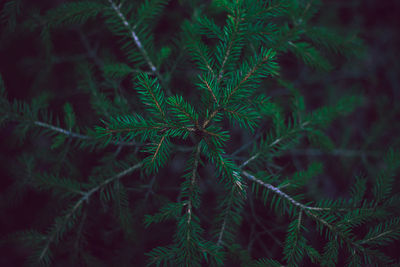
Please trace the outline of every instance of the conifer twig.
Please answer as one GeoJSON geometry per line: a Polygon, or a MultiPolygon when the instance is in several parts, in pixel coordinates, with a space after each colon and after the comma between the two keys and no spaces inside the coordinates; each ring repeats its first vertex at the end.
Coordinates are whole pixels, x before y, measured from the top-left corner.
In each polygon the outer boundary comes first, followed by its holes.
{"type": "Polygon", "coordinates": [[[266,227],[260,220],[257,216],[254,207],[253,199],[249,193],[249,205],[251,210],[252,216],[254,219],[255,223],[261,227],[264,231],[262,231],[266,233],[281,247],[283,247],[283,245],[281,241],[271,232],[271,230],[266,227]]]}
{"type": "Polygon", "coordinates": [[[200,80],[204,83],[207,88],[208,92],[209,91],[213,98],[214,102],[218,105],[218,101],[216,96],[213,91],[210,85],[207,81],[207,80],[204,79],[200,77],[200,80]]]}
{"type": "Polygon", "coordinates": [[[87,218],[88,210],[89,209],[85,209],[84,214],[83,212],[82,218],[78,227],[76,240],[75,241],[75,247],[74,251],[75,257],[78,257],[79,253],[79,244],[81,241],[82,234],[83,230],[83,227],[87,218]]]}
{"type": "Polygon", "coordinates": [[[54,131],[64,134],[68,136],[80,139],[86,139],[84,140],[91,139],[91,137],[90,136],[84,135],[70,131],[67,130],[50,124],[39,121],[35,121],[34,124],[42,127],[47,128],[54,131]]]}
{"type": "Polygon", "coordinates": [[[165,89],[166,87],[167,94],[171,94],[170,89],[165,86],[165,82],[163,78],[154,64],[151,60],[148,54],[139,38],[134,30],[134,27],[132,27],[125,16],[121,11],[121,5],[122,4],[118,5],[112,0],[108,0],[108,1],[111,5],[112,9],[115,11],[122,22],[129,32],[135,44],[139,50],[146,62],[153,74],[155,74],[165,89]]]}
{"type": "Polygon", "coordinates": [[[221,64],[221,66],[217,76],[217,81],[219,84],[223,76],[224,70],[225,65],[232,51],[232,48],[234,44],[235,38],[236,40],[236,35],[238,35],[239,28],[239,24],[240,24],[237,12],[235,12],[234,23],[234,30],[232,34],[235,36],[233,38],[231,35],[231,37],[227,45],[227,46],[223,60],[221,64]]]}
{"type": "Polygon", "coordinates": [[[311,217],[312,218],[318,221],[324,225],[331,231],[333,232],[339,237],[347,243],[354,247],[355,248],[360,251],[364,251],[365,249],[362,245],[355,242],[350,238],[346,235],[346,232],[341,231],[336,227],[328,222],[324,219],[315,214],[309,210],[305,210],[305,213],[311,217]]]}
{"type": "MultiPolygon", "coordinates": [[[[52,130],[63,134],[71,137],[80,139],[85,140],[95,139],[94,137],[77,133],[58,127],[50,124],[39,121],[35,121],[34,124],[38,126],[52,130]]],[[[112,144],[120,146],[136,146],[143,145],[135,142],[134,142],[112,141],[111,142],[112,144]]]]}
{"type": "Polygon", "coordinates": [[[139,162],[133,166],[109,178],[105,180],[101,183],[85,193],[81,193],[82,197],[77,201],[73,207],[70,212],[68,212],[65,216],[62,224],[58,224],[56,229],[55,230],[47,240],[47,241],[39,257],[39,260],[42,260],[49,249],[50,245],[54,240],[56,236],[60,229],[66,225],[71,216],[75,215],[74,214],[81,206],[85,201],[88,202],[90,197],[96,192],[102,188],[110,183],[123,177],[129,174],[142,166],[143,162],[139,162]]]}
{"type": "Polygon", "coordinates": [[[101,183],[87,192],[83,194],[83,197],[81,197],[85,200],[88,200],[92,194],[96,192],[100,189],[108,184],[125,176],[129,174],[135,170],[139,168],[143,165],[143,162],[139,162],[133,166],[111,177],[105,180],[101,183]]]}
{"type": "Polygon", "coordinates": [[[219,236],[217,243],[217,246],[221,246],[222,242],[223,233],[224,233],[226,225],[227,217],[226,215],[225,217],[220,231],[219,236]]]}
{"type": "Polygon", "coordinates": [[[97,46],[93,49],[90,44],[84,33],[80,30],[76,31],[78,32],[80,39],[86,50],[89,56],[100,69],[102,69],[104,65],[104,63],[97,55],[97,46]]]}
{"type": "MultiPolygon", "coordinates": [[[[218,237],[217,246],[221,246],[223,237],[223,235],[226,229],[226,225],[228,218],[228,210],[230,210],[233,204],[233,201],[229,201],[229,204],[227,208],[226,209],[222,225],[218,237]]],[[[233,190],[237,187],[243,190],[241,182],[238,180],[233,183],[232,188],[231,195],[234,191],[233,190]]],[[[237,173],[234,172],[233,175],[236,177],[238,177],[237,173]]]]}
{"type": "Polygon", "coordinates": [[[371,241],[379,238],[386,235],[390,234],[394,232],[393,230],[389,230],[387,231],[386,231],[375,236],[367,239],[360,242],[360,244],[365,244],[371,241]]]}
{"type": "Polygon", "coordinates": [[[279,188],[267,183],[266,183],[247,172],[245,171],[240,172],[247,178],[265,187],[284,198],[290,202],[294,205],[302,209],[303,210],[315,210],[317,211],[330,210],[330,208],[312,207],[303,204],[297,201],[287,194],[279,189],[279,188]]]}
{"type": "Polygon", "coordinates": [[[138,37],[126,18],[120,9],[120,6],[116,5],[113,0],[109,0],[109,2],[116,13],[123,23],[128,29],[130,33],[133,40],[145,59],[148,65],[153,72],[157,74],[157,69],[150,59],[147,53],[138,37]]]}
{"type": "MultiPolygon", "coordinates": [[[[294,131],[296,131],[299,129],[296,129],[289,132],[289,133],[276,139],[271,143],[267,146],[270,147],[270,148],[280,143],[281,142],[289,135],[294,131]]],[[[258,152],[251,157],[240,165],[239,168],[241,169],[248,165],[249,163],[258,158],[261,154],[261,152],[258,152]]],[[[307,121],[301,124],[299,128],[302,129],[311,122],[307,121]]]]}
{"type": "MultiPolygon", "coordinates": [[[[190,193],[188,201],[188,205],[187,210],[188,215],[187,224],[190,224],[192,215],[192,205],[193,207],[192,200],[192,196],[194,188],[196,181],[196,174],[199,163],[200,153],[200,145],[197,145],[196,150],[194,157],[193,169],[192,170],[190,182],[190,187],[189,189],[190,193]]],[[[188,234],[189,235],[189,231],[188,234]]],[[[188,237],[189,240],[189,236],[188,237]]]]}

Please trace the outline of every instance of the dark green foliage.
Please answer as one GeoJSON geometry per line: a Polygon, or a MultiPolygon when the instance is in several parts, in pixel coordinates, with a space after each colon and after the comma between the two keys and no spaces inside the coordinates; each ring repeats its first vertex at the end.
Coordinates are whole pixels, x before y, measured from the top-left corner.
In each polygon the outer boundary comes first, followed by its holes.
{"type": "Polygon", "coordinates": [[[15,30],[17,17],[20,12],[21,6],[21,1],[19,0],[15,0],[17,1],[9,1],[5,3],[2,10],[0,14],[0,17],[1,23],[7,25],[8,30],[13,31],[15,30]]]}
{"type": "Polygon", "coordinates": [[[315,68],[320,69],[327,71],[331,70],[332,67],[327,59],[322,56],[318,50],[317,50],[312,46],[308,43],[304,42],[296,42],[298,43],[289,42],[290,48],[291,51],[300,59],[307,65],[315,68]]]}
{"type": "Polygon", "coordinates": [[[287,262],[289,266],[298,266],[302,260],[304,256],[304,252],[306,244],[306,239],[303,237],[301,232],[304,231],[302,224],[302,212],[300,212],[298,218],[290,223],[288,227],[288,233],[285,241],[284,254],[284,258],[287,262]]]}
{"type": "Polygon", "coordinates": [[[384,250],[400,239],[398,176],[400,163],[399,140],[370,153],[368,145],[373,139],[358,143],[354,155],[344,148],[351,147],[351,121],[345,121],[371,101],[361,90],[330,90],[335,84],[323,80],[348,58],[362,54],[363,45],[353,33],[344,34],[318,24],[318,13],[322,8],[322,1],[304,0],[218,0],[209,2],[152,0],[136,1],[112,0],[70,1],[30,10],[23,8],[24,0],[5,2],[0,14],[3,38],[27,31],[39,46],[37,59],[68,66],[59,83],[43,82],[52,79],[51,71],[32,70],[37,76],[44,75],[25,100],[15,96],[0,75],[0,126],[13,131],[20,141],[12,143],[24,152],[11,175],[14,179],[3,195],[29,191],[45,196],[48,203],[39,208],[38,220],[27,228],[17,229],[5,238],[4,242],[16,241],[28,247],[28,264],[48,266],[66,260],[62,264],[89,266],[299,266],[387,266],[399,264],[397,256],[384,250]],[[308,84],[297,77],[304,73],[324,86],[311,93],[301,87],[308,84]],[[58,34],[67,35],[73,48],[60,53],[58,34]],[[327,190],[336,182],[344,184],[345,193],[327,190]],[[341,159],[354,156],[360,163],[350,162],[351,168],[341,159]],[[177,19],[168,12],[186,12],[177,19]],[[306,153],[305,159],[298,159],[301,153],[306,153]],[[356,174],[360,167],[366,174],[356,174]],[[170,19],[173,26],[164,25],[170,19]]]}
{"type": "Polygon", "coordinates": [[[106,8],[106,6],[102,4],[98,3],[94,1],[81,1],[77,2],[73,2],[62,4],[62,5],[47,12],[46,17],[49,27],[53,28],[70,25],[77,24],[81,24],[86,23],[88,19],[96,17],[100,12],[106,8]]]}
{"type": "Polygon", "coordinates": [[[400,165],[400,154],[398,151],[390,150],[386,157],[384,161],[386,165],[383,170],[378,173],[377,181],[373,190],[376,201],[379,202],[389,197],[393,186],[394,178],[400,165]]]}
{"type": "Polygon", "coordinates": [[[112,64],[108,64],[104,65],[103,70],[106,76],[110,77],[111,78],[123,78],[135,71],[134,70],[126,64],[122,63],[116,63],[112,64]]]}

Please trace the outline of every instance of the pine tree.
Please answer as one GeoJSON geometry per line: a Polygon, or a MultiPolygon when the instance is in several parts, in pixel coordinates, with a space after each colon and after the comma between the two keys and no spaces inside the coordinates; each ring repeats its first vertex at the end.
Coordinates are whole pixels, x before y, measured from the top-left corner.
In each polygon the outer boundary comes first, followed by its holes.
{"type": "Polygon", "coordinates": [[[22,201],[10,196],[29,190],[46,195],[50,202],[40,210],[35,224],[10,234],[2,241],[19,243],[29,248],[28,264],[48,266],[64,260],[73,265],[106,266],[119,264],[142,265],[127,250],[142,247],[148,266],[302,266],[389,266],[398,264],[398,259],[385,254],[384,247],[400,239],[399,196],[395,189],[400,162],[400,151],[394,147],[388,149],[371,176],[363,175],[347,177],[355,182],[345,197],[328,198],[313,192],[324,173],[324,161],[312,161],[302,168],[293,169],[294,162],[287,160],[287,155],[304,148],[340,156],[341,150],[329,134],[329,127],[339,120],[343,120],[365,104],[365,95],[354,93],[335,96],[336,101],[316,108],[309,108],[303,92],[285,71],[282,59],[289,59],[311,72],[328,73],[335,68],[334,57],[345,59],[361,55],[362,41],[352,34],[346,36],[328,27],[316,25],[315,19],[322,5],[321,1],[305,0],[218,0],[210,2],[154,0],[134,1],[112,0],[68,1],[42,10],[29,8],[29,1],[12,0],[5,3],[1,12],[3,39],[27,33],[41,51],[35,62],[51,66],[35,75],[32,86],[35,97],[25,100],[10,98],[6,89],[11,81],[0,79],[0,126],[15,129],[21,151],[14,183],[6,190],[7,203],[22,201]],[[68,82],[51,92],[40,86],[53,84],[51,65],[69,61],[68,82]],[[265,232],[273,239],[279,249],[259,257],[250,247],[265,232]],[[188,8],[190,14],[164,36],[160,21],[169,18],[167,13],[188,8]],[[57,33],[80,43],[81,56],[70,50],[61,55],[57,49],[57,33]],[[51,141],[44,151],[27,149],[29,143],[40,138],[51,141]],[[250,143],[232,144],[237,132],[252,139],[250,143]],[[270,96],[271,88],[283,88],[287,94],[282,98],[270,96]],[[73,100],[73,94],[87,97],[83,107],[73,100]],[[102,249],[92,244],[101,239],[106,245],[102,249]],[[251,242],[241,234],[251,230],[251,242]],[[152,236],[159,231],[161,238],[152,236]],[[253,224],[253,229],[242,229],[253,224]]]}

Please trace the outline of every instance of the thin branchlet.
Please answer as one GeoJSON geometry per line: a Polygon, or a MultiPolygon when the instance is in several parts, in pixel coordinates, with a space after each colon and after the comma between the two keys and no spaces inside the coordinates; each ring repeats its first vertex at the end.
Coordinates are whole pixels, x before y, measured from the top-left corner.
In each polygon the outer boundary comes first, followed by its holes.
{"type": "Polygon", "coordinates": [[[91,196],[95,193],[109,184],[117,180],[122,178],[136,170],[140,168],[144,163],[140,162],[129,168],[103,181],[103,182],[86,192],[81,192],[82,196],[78,199],[69,212],[64,216],[63,223],[57,225],[57,227],[47,239],[47,241],[39,256],[39,260],[42,261],[50,247],[51,243],[53,242],[61,228],[65,226],[70,218],[72,217],[83,204],[84,202],[88,202],[91,196]]]}
{"type": "MultiPolygon", "coordinates": [[[[50,124],[39,121],[35,121],[34,124],[41,127],[49,129],[53,131],[61,133],[70,137],[85,140],[95,140],[95,137],[90,136],[77,133],[58,127],[50,124]]],[[[144,145],[133,141],[129,142],[117,141],[112,141],[109,143],[119,146],[141,146],[144,145]]]]}
{"type": "Polygon", "coordinates": [[[147,52],[143,46],[137,35],[130,24],[127,19],[121,11],[120,6],[119,6],[112,0],[108,0],[111,5],[112,9],[116,12],[118,16],[121,20],[123,24],[127,29],[130,33],[130,35],[134,41],[135,44],[142,54],[147,63],[149,67],[154,73],[158,73],[157,69],[153,63],[150,59],[147,52]]]}
{"type": "Polygon", "coordinates": [[[266,183],[252,175],[246,171],[242,171],[241,173],[248,179],[253,181],[267,188],[276,194],[284,198],[296,206],[303,210],[312,210],[319,211],[330,210],[330,208],[327,208],[313,207],[305,205],[295,200],[290,196],[278,188],[268,183],[266,183]]]}

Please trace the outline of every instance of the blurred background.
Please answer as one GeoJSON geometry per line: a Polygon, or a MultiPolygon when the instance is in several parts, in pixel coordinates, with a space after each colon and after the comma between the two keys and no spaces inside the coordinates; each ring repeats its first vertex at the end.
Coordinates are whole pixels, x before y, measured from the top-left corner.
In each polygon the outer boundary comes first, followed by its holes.
{"type": "MultiPolygon", "coordinates": [[[[372,177],[378,172],[382,157],[389,147],[400,149],[400,33],[400,0],[326,0],[314,20],[316,24],[334,28],[343,33],[357,33],[364,43],[364,50],[360,56],[348,59],[342,58],[331,58],[336,67],[329,73],[317,72],[305,66],[291,55],[283,56],[280,62],[284,74],[304,96],[307,110],[334,103],[340,96],[352,92],[364,95],[364,103],[350,115],[334,122],[328,133],[337,146],[333,152],[327,152],[302,146],[283,156],[280,163],[289,170],[300,170],[306,168],[308,162],[318,160],[324,162],[324,173],[311,190],[315,196],[345,197],[356,175],[372,177]]],[[[10,99],[30,100],[38,96],[46,98],[55,116],[63,116],[62,107],[66,101],[72,102],[80,125],[96,125],[88,94],[80,92],[76,80],[78,73],[77,62],[86,61],[99,66],[98,58],[107,57],[111,47],[117,43],[109,34],[102,34],[103,26],[98,26],[94,20],[81,27],[71,27],[54,32],[52,36],[52,47],[45,47],[34,24],[26,25],[28,16],[34,17],[28,23],[35,21],[40,24],[40,15],[50,8],[65,2],[61,0],[22,1],[21,12],[14,20],[2,19],[0,29],[0,70],[10,99]]],[[[14,186],[21,179],[30,179],[28,153],[36,154],[35,162],[45,169],[49,158],[53,158],[51,165],[56,163],[66,155],[54,155],[54,151],[48,151],[52,141],[45,136],[26,135],[24,142],[15,132],[17,124],[9,123],[0,128],[0,237],[6,236],[13,232],[29,228],[41,229],[50,224],[52,216],[40,216],[44,213],[56,214],[49,194],[35,191],[31,188],[14,186]]],[[[96,233],[89,238],[88,245],[93,255],[103,260],[107,266],[118,263],[113,252],[118,249],[121,262],[134,262],[141,267],[146,259],[144,254],[156,245],[164,244],[171,239],[175,224],[164,225],[151,232],[144,229],[140,218],[135,222],[136,234],[131,240],[124,240],[119,232],[110,229],[111,220],[107,214],[98,212],[98,224],[92,221],[96,233]]],[[[266,257],[279,258],[286,229],[280,226],[273,214],[268,214],[262,204],[256,203],[245,208],[258,214],[265,227],[271,230],[264,233],[259,224],[255,224],[251,214],[246,215],[238,237],[241,243],[247,245],[253,257],[266,257]],[[263,234],[252,235],[252,231],[263,234]]],[[[175,36],[183,19],[188,18],[196,5],[207,5],[210,1],[199,1],[191,4],[186,1],[171,0],[155,29],[157,47],[169,43],[175,36]]],[[[0,266],[21,266],[30,252],[20,246],[2,242],[0,248],[0,266]]],[[[74,154],[74,166],[59,166],[83,172],[97,164],[98,153],[80,152],[74,154]]],[[[165,173],[166,177],[179,173],[184,157],[177,156],[165,173]]],[[[273,98],[283,98],[290,93],[287,89],[277,86],[267,93],[273,98]]],[[[241,144],[251,141],[252,137],[239,135],[232,140],[231,153],[241,144]]],[[[387,247],[386,252],[399,259],[395,244],[387,247]]],[[[60,253],[56,266],[67,265],[66,255],[60,253]]],[[[178,88],[188,88],[184,81],[171,80],[178,88]]],[[[216,200],[206,192],[204,202],[212,204],[216,200]]],[[[316,243],[320,242],[319,237],[310,235],[316,243]]],[[[144,196],[131,197],[132,203],[144,196]]],[[[167,188],[173,188],[174,184],[161,184],[167,188]]],[[[128,88],[129,82],[122,82],[122,87],[128,88]]],[[[143,209],[147,212],[155,212],[151,207],[143,209]]],[[[235,266],[235,258],[226,266],[235,266]]],[[[168,194],[173,200],[175,191],[168,194]]],[[[0,1],[1,10],[6,1],[0,1]]],[[[312,266],[310,262],[304,266],[312,266]]]]}

